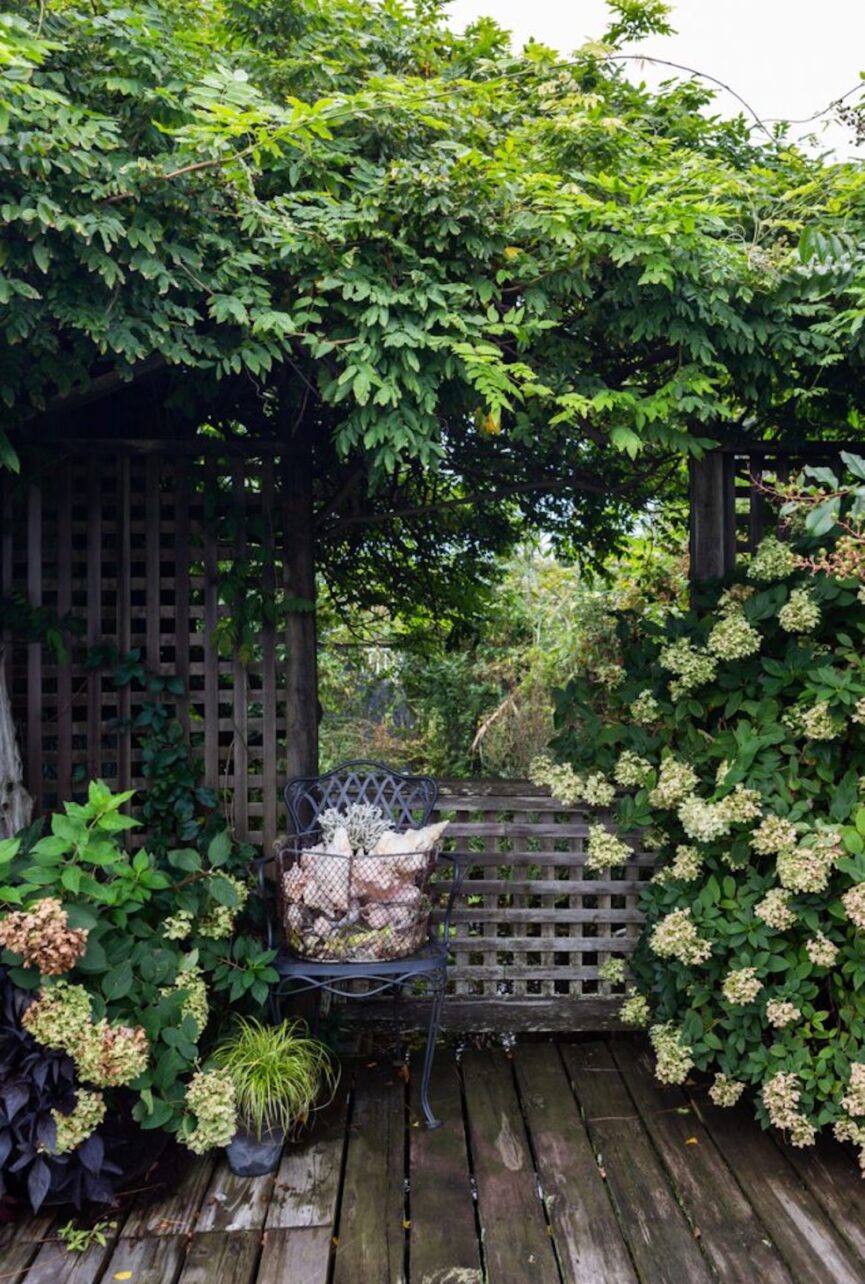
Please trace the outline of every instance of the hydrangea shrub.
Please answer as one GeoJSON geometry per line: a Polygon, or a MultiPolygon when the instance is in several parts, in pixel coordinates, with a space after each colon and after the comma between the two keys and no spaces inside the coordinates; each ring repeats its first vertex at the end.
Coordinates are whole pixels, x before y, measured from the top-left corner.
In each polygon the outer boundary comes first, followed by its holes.
{"type": "Polygon", "coordinates": [[[627,1020],[648,1026],[661,1081],[681,1083],[693,1067],[712,1072],[711,1099],[730,1106],[749,1088],[761,1124],[777,1126],[796,1145],[810,1145],[821,1128],[859,1144],[865,1165],[865,599],[856,560],[832,558],[839,539],[850,543],[850,525],[812,533],[800,523],[787,540],[767,539],[733,580],[709,592],[699,609],[658,623],[620,615],[614,645],[622,678],[612,687],[577,677],[559,697],[558,765],[540,763],[536,774],[561,798],[608,806],[609,822],[598,822],[589,834],[587,868],[596,874],[623,857],[622,845],[658,848],[658,866],[641,900],[647,923],[629,966],[633,980],[622,1013],[627,1020]]]}
{"type": "Polygon", "coordinates": [[[230,1083],[205,1068],[212,1030],[229,1007],[243,1002],[261,1008],[277,975],[270,965],[275,955],[238,927],[250,893],[247,850],[234,843],[225,829],[202,837],[202,847],[173,848],[160,855],[125,849],[121,838],[140,823],[121,810],[130,793],[112,794],[102,782],[91,782],[86,803],[68,803],[50,819],[50,833],[41,836],[39,824],[0,845],[0,961],[11,984],[25,997],[18,1019],[19,1034],[30,1035],[38,1049],[68,1060],[74,1074],[74,1089],[51,1114],[54,1133],[39,1139],[37,1149],[49,1159],[76,1152],[132,1095],[132,1117],[142,1129],[165,1129],[196,1153],[228,1143],[235,1127],[230,1083]]]}

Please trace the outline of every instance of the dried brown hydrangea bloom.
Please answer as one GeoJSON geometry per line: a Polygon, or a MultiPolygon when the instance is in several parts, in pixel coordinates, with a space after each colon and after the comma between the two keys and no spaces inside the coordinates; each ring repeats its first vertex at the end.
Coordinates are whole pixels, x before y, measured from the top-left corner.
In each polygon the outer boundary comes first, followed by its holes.
{"type": "Polygon", "coordinates": [[[0,924],[0,945],[21,955],[24,966],[35,967],[42,976],[62,975],[72,969],[85,952],[88,932],[84,929],[77,929],[69,927],[67,916],[60,901],[49,897],[40,901],[28,909],[10,912],[0,924]]]}

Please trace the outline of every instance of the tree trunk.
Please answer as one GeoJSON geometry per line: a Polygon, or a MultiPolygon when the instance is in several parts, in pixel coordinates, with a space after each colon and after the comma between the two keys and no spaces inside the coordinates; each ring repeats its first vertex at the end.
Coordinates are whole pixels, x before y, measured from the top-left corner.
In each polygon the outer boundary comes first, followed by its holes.
{"type": "Polygon", "coordinates": [[[0,654],[0,838],[9,838],[29,824],[32,816],[33,802],[22,781],[22,765],[6,682],[5,657],[0,654]]]}
{"type": "Polygon", "coordinates": [[[282,468],[283,525],[285,584],[287,598],[285,696],[286,746],[286,777],[316,775],[318,768],[318,720],[317,646],[315,601],[315,558],[313,516],[313,455],[314,425],[308,420],[297,425],[287,441],[282,468]]]}

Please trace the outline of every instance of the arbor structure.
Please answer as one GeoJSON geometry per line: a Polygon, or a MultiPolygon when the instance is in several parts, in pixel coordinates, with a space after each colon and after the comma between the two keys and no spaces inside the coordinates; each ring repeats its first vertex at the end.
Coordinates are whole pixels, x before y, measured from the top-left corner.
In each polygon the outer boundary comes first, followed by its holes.
{"type": "Polygon", "coordinates": [[[8,408],[6,464],[15,467],[14,446],[108,439],[158,440],[167,455],[207,438],[271,452],[282,503],[271,531],[283,550],[284,582],[270,591],[263,539],[249,537],[230,563],[222,640],[238,660],[278,612],[287,707],[287,769],[311,769],[315,754],[314,572],[326,576],[344,606],[378,601],[410,605],[430,624],[476,611],[492,558],[530,525],[544,529],[568,552],[606,548],[658,492],[683,484],[682,462],[735,428],[794,440],[815,430],[859,429],[862,179],[857,169],[827,164],[706,114],[711,94],[690,81],[650,93],[622,76],[616,47],[663,17],[661,5],[618,4],[607,43],[588,46],[568,60],[535,43],[517,56],[495,24],[484,20],[459,37],[445,28],[440,5],[257,3],[136,5],[122,10],[67,5],[36,17],[25,4],[2,16],[3,79],[10,120],[0,148],[0,204],[7,227],[0,327],[0,392],[8,408]]]}

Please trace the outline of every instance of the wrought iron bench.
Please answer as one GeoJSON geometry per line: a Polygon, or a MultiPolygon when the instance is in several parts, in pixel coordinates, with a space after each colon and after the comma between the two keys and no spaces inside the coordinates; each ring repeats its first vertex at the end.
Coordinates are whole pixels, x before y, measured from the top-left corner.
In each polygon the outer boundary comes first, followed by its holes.
{"type": "MultiPolygon", "coordinates": [[[[427,1128],[441,1126],[429,1103],[429,1083],[447,981],[448,949],[451,912],[462,882],[466,855],[449,851],[438,855],[438,865],[452,867],[452,878],[442,916],[432,923],[429,938],[415,953],[398,959],[357,962],[317,961],[300,958],[281,948],[273,965],[281,978],[273,996],[278,1013],[288,995],[311,991],[349,998],[367,998],[388,992],[393,996],[397,1031],[397,1044],[400,1049],[399,999],[406,984],[424,983],[431,1001],[420,1087],[420,1101],[427,1128]],[[357,981],[367,983],[362,993],[357,993],[357,981]]],[[[430,777],[406,775],[372,761],[349,761],[322,776],[291,779],[285,787],[285,800],[295,840],[315,837],[319,818],[328,808],[343,811],[352,803],[368,803],[379,807],[390,825],[397,829],[421,827],[428,823],[438,798],[438,786],[430,777]]],[[[267,857],[259,865],[262,892],[268,905],[268,937],[271,948],[280,945],[281,933],[272,911],[273,897],[264,876],[264,865],[275,857],[267,857]]]]}

